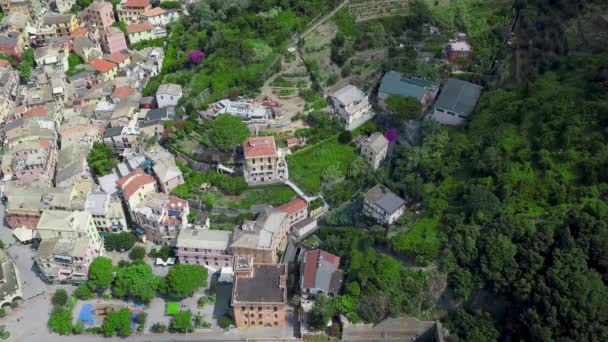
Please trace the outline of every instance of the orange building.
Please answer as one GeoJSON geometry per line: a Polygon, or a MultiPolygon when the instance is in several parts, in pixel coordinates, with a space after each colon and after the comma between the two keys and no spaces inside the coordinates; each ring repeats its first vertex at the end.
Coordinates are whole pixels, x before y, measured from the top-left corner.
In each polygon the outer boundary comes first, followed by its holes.
{"type": "Polygon", "coordinates": [[[237,327],[284,327],[287,297],[287,288],[286,284],[287,274],[287,264],[263,264],[253,265],[253,257],[240,256],[235,258],[234,271],[234,282],[232,300],[235,322],[237,327]]]}

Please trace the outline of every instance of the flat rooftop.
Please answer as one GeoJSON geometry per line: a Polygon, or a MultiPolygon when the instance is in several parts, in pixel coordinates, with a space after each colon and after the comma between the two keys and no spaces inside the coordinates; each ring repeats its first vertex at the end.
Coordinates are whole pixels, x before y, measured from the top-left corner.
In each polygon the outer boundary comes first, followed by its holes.
{"type": "Polygon", "coordinates": [[[252,271],[252,277],[236,277],[234,280],[234,288],[232,301],[233,305],[256,303],[267,303],[286,304],[286,288],[287,265],[283,264],[266,264],[264,265],[254,265],[252,271]]]}

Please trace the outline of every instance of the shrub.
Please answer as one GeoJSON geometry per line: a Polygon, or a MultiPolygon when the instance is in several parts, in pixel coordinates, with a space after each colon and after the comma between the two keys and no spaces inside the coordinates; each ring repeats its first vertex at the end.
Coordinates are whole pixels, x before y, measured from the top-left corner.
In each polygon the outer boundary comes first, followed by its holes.
{"type": "Polygon", "coordinates": [[[174,317],[171,323],[170,327],[171,331],[183,333],[191,332],[195,331],[192,322],[192,315],[191,311],[187,310],[188,311],[179,311],[174,317]]]}
{"type": "Polygon", "coordinates": [[[73,327],[73,333],[79,335],[77,334],[82,334],[85,330],[85,328],[84,323],[80,321],[81,322],[77,322],[73,327]]]}
{"type": "Polygon", "coordinates": [[[145,325],[147,317],[147,313],[143,312],[139,313],[138,313],[135,318],[135,322],[140,325],[145,325]]]}
{"type": "Polygon", "coordinates": [[[5,309],[4,308],[0,308],[0,318],[6,316],[7,314],[5,309]]]}
{"type": "Polygon", "coordinates": [[[58,308],[53,309],[48,322],[49,329],[54,332],[62,335],[66,335],[72,333],[72,315],[71,311],[60,307],[56,307],[58,308]]]}
{"type": "Polygon", "coordinates": [[[146,254],[146,251],[144,247],[142,246],[134,246],[129,253],[129,258],[132,260],[143,260],[146,254]]]}
{"type": "Polygon", "coordinates": [[[132,331],[130,326],[131,322],[131,313],[128,309],[124,308],[123,309],[116,311],[108,313],[102,324],[101,329],[104,335],[104,336],[108,337],[112,336],[116,333],[121,336],[127,336],[131,335],[132,331]]]}
{"type": "Polygon", "coordinates": [[[63,289],[58,289],[54,293],[51,301],[54,306],[63,306],[67,304],[68,298],[67,292],[63,289]]]}
{"type": "Polygon", "coordinates": [[[151,328],[151,331],[155,333],[165,333],[167,330],[167,326],[161,323],[154,323],[151,328]]]}
{"type": "Polygon", "coordinates": [[[221,316],[218,321],[219,326],[224,329],[228,329],[233,323],[232,318],[230,315],[226,314],[222,316],[221,316]]]}
{"type": "Polygon", "coordinates": [[[338,142],[342,144],[347,144],[351,142],[352,140],[352,134],[350,131],[346,130],[345,130],[341,132],[338,137],[338,142]]]}

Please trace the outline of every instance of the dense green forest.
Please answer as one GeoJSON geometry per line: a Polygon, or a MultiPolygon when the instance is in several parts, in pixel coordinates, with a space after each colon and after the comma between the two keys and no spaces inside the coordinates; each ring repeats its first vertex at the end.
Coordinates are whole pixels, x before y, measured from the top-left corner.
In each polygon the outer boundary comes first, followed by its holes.
{"type": "Polygon", "coordinates": [[[584,17],[597,21],[597,1],[542,1],[516,2],[522,9],[521,25],[516,29],[516,40],[520,42],[531,36],[527,46],[514,45],[519,61],[510,60],[514,68],[524,62],[514,88],[491,89],[485,92],[471,121],[464,129],[451,129],[430,124],[426,127],[422,146],[403,148],[394,162],[390,176],[393,188],[422,200],[427,210],[440,220],[440,232],[443,244],[439,267],[448,274],[448,283],[455,296],[463,300],[463,308],[448,315],[447,326],[455,335],[466,341],[507,340],[540,340],[599,341],[608,339],[608,178],[605,171],[608,164],[607,126],[608,122],[608,55],[604,46],[581,45],[576,48],[566,48],[564,44],[574,35],[588,37],[608,32],[606,26],[597,25],[585,32],[584,28],[573,31],[571,27],[584,17]]]}

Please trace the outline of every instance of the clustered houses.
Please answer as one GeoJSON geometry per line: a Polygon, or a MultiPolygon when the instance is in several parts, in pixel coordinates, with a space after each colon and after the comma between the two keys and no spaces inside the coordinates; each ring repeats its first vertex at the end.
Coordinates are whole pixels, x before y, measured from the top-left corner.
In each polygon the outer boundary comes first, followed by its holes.
{"type": "MultiPolygon", "coordinates": [[[[181,88],[175,93],[176,85],[169,85],[156,97],[142,98],[141,91],[149,79],[161,73],[164,56],[163,48],[154,47],[138,50],[130,49],[133,42],[164,36],[164,26],[179,16],[179,10],[153,9],[149,1],[129,0],[117,5],[117,14],[110,2],[94,1],[78,15],[69,12],[74,0],[57,0],[55,9],[60,13],[51,12],[47,2],[0,0],[0,6],[6,16],[0,25],[0,53],[16,57],[16,62],[0,61],[0,123],[3,127],[1,157],[2,196],[7,224],[21,242],[38,241],[38,250],[34,260],[44,279],[50,283],[76,283],[85,281],[90,261],[105,253],[102,236],[136,229],[141,235],[141,239],[174,245],[180,230],[188,227],[189,202],[170,195],[171,191],[185,181],[172,155],[158,146],[145,151],[138,141],[152,122],[165,120],[174,117],[174,107],[181,96],[181,88]],[[125,167],[121,166],[105,177],[93,177],[87,159],[94,143],[103,143],[127,162],[135,156],[145,162],[125,167]],[[25,50],[32,52],[34,63],[29,81],[20,81],[17,66],[25,50]],[[113,25],[116,14],[130,26],[150,28],[151,36],[127,35],[113,25]],[[160,98],[167,115],[148,115],[147,111],[157,107],[156,98],[160,98]],[[77,55],[83,62],[75,66],[70,55],[77,55]]],[[[160,135],[160,131],[154,131],[149,135],[160,135]]]]}

